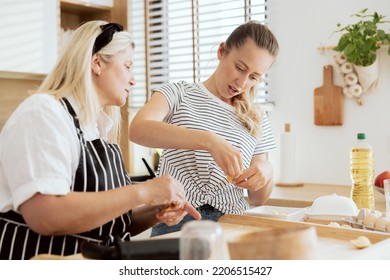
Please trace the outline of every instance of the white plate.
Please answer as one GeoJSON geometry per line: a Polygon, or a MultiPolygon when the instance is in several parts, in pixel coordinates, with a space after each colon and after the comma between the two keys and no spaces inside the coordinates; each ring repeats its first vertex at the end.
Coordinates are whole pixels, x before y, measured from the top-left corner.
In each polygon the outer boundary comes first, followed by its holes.
{"type": "Polygon", "coordinates": [[[246,215],[250,215],[266,217],[278,219],[288,220],[301,221],[305,215],[306,210],[307,208],[284,207],[273,206],[263,205],[264,206],[255,207],[248,210],[243,213],[246,215]]]}

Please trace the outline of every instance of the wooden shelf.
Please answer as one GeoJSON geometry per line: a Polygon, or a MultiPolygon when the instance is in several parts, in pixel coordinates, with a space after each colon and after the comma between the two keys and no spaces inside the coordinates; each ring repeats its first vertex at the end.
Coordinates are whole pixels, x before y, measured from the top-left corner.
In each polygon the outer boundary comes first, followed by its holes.
{"type": "Polygon", "coordinates": [[[94,12],[109,11],[114,7],[106,5],[96,4],[89,2],[85,2],[74,0],[61,0],[61,8],[63,11],[75,13],[94,12]]]}
{"type": "Polygon", "coordinates": [[[43,80],[46,76],[46,74],[40,73],[32,73],[20,72],[4,71],[0,71],[0,79],[12,79],[31,80],[39,80],[39,81],[43,80]]]}
{"type": "Polygon", "coordinates": [[[112,7],[98,5],[94,4],[86,3],[82,3],[75,1],[66,0],[62,0],[60,4],[60,14],[61,22],[60,27],[66,30],[71,29],[75,29],[79,26],[84,22],[91,20],[99,19],[109,21],[112,17],[111,15],[112,7]]]}

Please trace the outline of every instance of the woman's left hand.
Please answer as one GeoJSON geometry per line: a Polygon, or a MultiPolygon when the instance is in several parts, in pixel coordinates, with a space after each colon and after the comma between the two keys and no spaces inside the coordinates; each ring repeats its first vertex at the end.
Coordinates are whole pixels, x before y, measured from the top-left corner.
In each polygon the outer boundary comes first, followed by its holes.
{"type": "Polygon", "coordinates": [[[258,165],[251,165],[250,167],[242,172],[240,176],[236,177],[233,182],[234,184],[238,186],[246,189],[249,191],[257,191],[263,187],[267,182],[269,178],[258,165]]]}
{"type": "Polygon", "coordinates": [[[253,157],[251,164],[248,168],[241,173],[238,177],[234,178],[233,183],[237,186],[247,189],[249,197],[252,203],[256,205],[259,205],[263,203],[267,200],[271,193],[273,185],[273,168],[270,162],[266,159],[266,155],[264,154],[253,157]]]}
{"type": "Polygon", "coordinates": [[[169,226],[175,225],[179,223],[184,217],[187,213],[194,217],[195,220],[200,220],[201,218],[201,214],[188,202],[187,202],[183,204],[185,205],[177,206],[172,204],[167,206],[165,206],[158,211],[156,215],[156,217],[159,221],[163,222],[169,226]]]}

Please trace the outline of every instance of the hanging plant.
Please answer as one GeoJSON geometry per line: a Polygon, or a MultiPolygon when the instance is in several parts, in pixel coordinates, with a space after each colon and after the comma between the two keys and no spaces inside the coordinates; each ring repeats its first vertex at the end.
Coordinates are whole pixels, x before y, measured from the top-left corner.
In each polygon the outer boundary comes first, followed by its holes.
{"type": "MultiPolygon", "coordinates": [[[[337,24],[338,30],[334,31],[342,34],[337,45],[333,50],[340,53],[345,58],[346,62],[352,65],[354,71],[358,77],[358,81],[351,75],[347,76],[345,71],[340,71],[346,76],[344,77],[345,83],[344,92],[346,96],[356,98],[359,105],[362,105],[361,94],[372,91],[376,88],[379,78],[379,65],[377,57],[377,50],[383,45],[389,44],[390,40],[390,34],[379,28],[381,25],[390,22],[383,19],[386,17],[375,12],[372,14],[366,14],[368,9],[364,9],[351,16],[356,17],[360,20],[354,24],[349,24],[343,27],[339,23],[337,24]]],[[[387,53],[390,55],[390,45],[387,53]]],[[[342,66],[343,62],[338,64],[342,66]]]]}
{"type": "MultiPolygon", "coordinates": [[[[390,44],[390,34],[379,28],[379,25],[390,22],[384,20],[385,16],[381,15],[376,12],[373,14],[366,14],[368,9],[366,8],[353,15],[351,15],[360,19],[356,24],[349,24],[343,27],[342,28],[340,23],[337,24],[338,30],[334,31],[342,34],[337,45],[334,49],[335,51],[342,52],[345,56],[348,62],[358,66],[368,66],[374,63],[377,58],[377,50],[380,48],[381,44],[390,44]]],[[[390,55],[390,46],[387,53],[390,55]]]]}

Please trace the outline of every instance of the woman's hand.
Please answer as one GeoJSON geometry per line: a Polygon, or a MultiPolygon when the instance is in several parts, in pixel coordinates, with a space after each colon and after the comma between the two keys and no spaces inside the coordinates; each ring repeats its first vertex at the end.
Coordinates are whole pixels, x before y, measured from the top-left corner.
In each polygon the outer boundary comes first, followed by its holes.
{"type": "Polygon", "coordinates": [[[165,176],[157,177],[152,179],[136,185],[138,189],[138,193],[140,198],[140,204],[155,205],[169,205],[171,204],[176,206],[177,209],[183,206],[187,200],[185,198],[185,192],[183,187],[180,182],[179,182],[169,175],[163,175],[165,176]]]}
{"type": "Polygon", "coordinates": [[[233,183],[238,186],[247,189],[249,197],[252,203],[256,205],[260,205],[264,203],[269,197],[271,193],[273,185],[273,168],[271,164],[267,159],[266,154],[261,154],[263,155],[254,156],[251,163],[250,167],[242,172],[242,174],[234,179],[233,183]]]}
{"type": "Polygon", "coordinates": [[[180,222],[187,213],[188,213],[196,219],[199,220],[201,217],[200,213],[186,200],[183,186],[179,182],[169,175],[158,177],[147,181],[140,186],[140,192],[146,192],[145,194],[141,194],[146,198],[146,204],[153,205],[160,205],[162,206],[157,208],[156,218],[160,221],[165,223],[168,225],[174,225],[180,222]]]}
{"type": "Polygon", "coordinates": [[[184,217],[187,213],[191,215],[195,220],[200,220],[201,218],[201,214],[188,202],[186,202],[182,207],[178,207],[172,204],[167,206],[161,207],[159,211],[156,215],[156,217],[159,221],[163,222],[169,226],[175,225],[179,223],[184,217]]]}
{"type": "Polygon", "coordinates": [[[208,150],[211,155],[220,168],[222,169],[227,176],[231,178],[235,178],[242,174],[243,166],[242,156],[240,151],[230,143],[220,136],[210,132],[210,146],[208,150]]]}
{"type": "Polygon", "coordinates": [[[235,178],[234,179],[233,183],[236,185],[246,189],[249,191],[257,191],[263,187],[269,180],[269,176],[268,172],[263,172],[263,171],[259,165],[251,165],[248,169],[244,170],[241,175],[235,178]]]}

